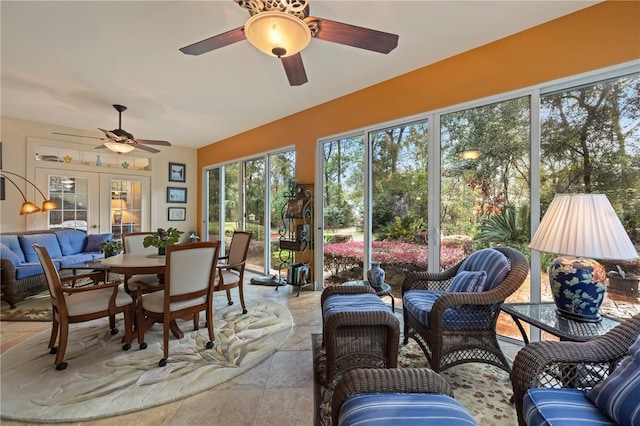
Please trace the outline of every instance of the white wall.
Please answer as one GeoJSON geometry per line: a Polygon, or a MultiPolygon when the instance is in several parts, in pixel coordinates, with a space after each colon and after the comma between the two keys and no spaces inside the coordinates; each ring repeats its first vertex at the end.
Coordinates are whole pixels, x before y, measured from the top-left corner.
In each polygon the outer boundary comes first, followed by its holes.
{"type": "MultiPolygon", "coordinates": [[[[184,231],[183,240],[187,239],[189,230],[197,230],[197,149],[174,146],[169,147],[160,147],[161,153],[152,154],[151,191],[151,230],[161,227],[165,228],[172,226],[184,231]],[[187,204],[166,204],[166,190],[167,186],[188,187],[187,204]],[[168,182],[168,166],[168,162],[186,163],[186,183],[168,182]],[[186,207],[186,221],[167,221],[168,206],[186,207]]],[[[32,175],[33,171],[27,172],[27,137],[58,141],[78,143],[94,148],[100,142],[96,140],[55,135],[51,132],[69,133],[96,137],[100,134],[83,130],[1,116],[2,169],[25,176],[32,175]]],[[[0,202],[0,231],[5,232],[34,229],[32,215],[20,216],[18,212],[23,200],[14,186],[10,182],[5,182],[6,199],[0,202]]],[[[15,182],[30,200],[37,204],[42,201],[40,195],[33,193],[34,189],[19,178],[15,182]]]]}

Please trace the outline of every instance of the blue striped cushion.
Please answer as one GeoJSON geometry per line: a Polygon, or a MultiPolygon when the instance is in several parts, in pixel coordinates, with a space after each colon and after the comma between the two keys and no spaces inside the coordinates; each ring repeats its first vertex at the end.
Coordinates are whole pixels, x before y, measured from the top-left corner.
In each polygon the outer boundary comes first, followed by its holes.
{"type": "Polygon", "coordinates": [[[374,294],[368,294],[336,294],[332,295],[326,299],[323,305],[323,316],[325,321],[333,315],[339,312],[372,311],[389,311],[388,307],[379,297],[374,294]]]}
{"type": "MultiPolygon", "coordinates": [[[[443,328],[450,330],[486,329],[491,326],[491,313],[494,308],[493,306],[471,307],[466,305],[458,309],[449,308],[445,310],[443,317],[443,328]]],[[[411,290],[406,293],[403,297],[403,309],[406,309],[419,323],[428,328],[430,327],[430,315],[433,305],[439,296],[445,293],[441,291],[411,290]]]]}
{"type": "Polygon", "coordinates": [[[587,397],[597,406],[618,423],[623,426],[640,425],[640,336],[629,349],[630,356],[624,359],[611,375],[604,380],[598,383],[591,391],[587,392],[587,397]]]}
{"type": "Polygon", "coordinates": [[[529,389],[523,400],[523,418],[528,426],[545,426],[612,425],[616,425],[600,409],[590,402],[583,391],[575,389],[541,388],[529,389]]]}
{"type": "Polygon", "coordinates": [[[484,286],[486,282],[487,275],[485,271],[479,271],[475,272],[467,271],[459,271],[456,275],[447,289],[447,292],[479,292],[484,290],[484,286]]]}
{"type": "Polygon", "coordinates": [[[465,259],[458,271],[486,271],[487,277],[482,291],[486,291],[492,289],[504,280],[510,270],[510,265],[505,255],[495,249],[487,248],[475,252],[465,259]]]}
{"type": "Polygon", "coordinates": [[[447,395],[432,393],[366,393],[349,397],[341,407],[338,424],[342,426],[357,425],[365,426],[370,425],[391,425],[398,426],[430,425],[469,426],[478,424],[459,402],[447,395]]]}

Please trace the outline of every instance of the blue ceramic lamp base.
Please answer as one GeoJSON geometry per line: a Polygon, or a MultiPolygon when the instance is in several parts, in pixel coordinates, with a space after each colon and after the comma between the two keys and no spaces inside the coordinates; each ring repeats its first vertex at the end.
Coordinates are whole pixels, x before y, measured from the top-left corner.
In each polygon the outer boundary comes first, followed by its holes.
{"type": "Polygon", "coordinates": [[[603,266],[594,260],[586,258],[563,256],[554,260],[549,268],[549,275],[551,290],[559,315],[578,321],[591,322],[597,322],[601,320],[599,310],[603,301],[606,289],[605,284],[606,272],[603,266]]]}

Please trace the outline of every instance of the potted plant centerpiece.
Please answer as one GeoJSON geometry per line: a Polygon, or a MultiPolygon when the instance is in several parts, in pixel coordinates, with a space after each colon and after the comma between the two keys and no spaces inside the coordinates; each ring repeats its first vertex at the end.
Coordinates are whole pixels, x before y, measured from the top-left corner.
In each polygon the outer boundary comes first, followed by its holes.
{"type": "Polygon", "coordinates": [[[154,232],[150,235],[146,236],[143,241],[143,245],[145,248],[151,246],[158,247],[158,255],[165,255],[167,246],[175,244],[178,242],[180,237],[185,232],[169,226],[166,230],[162,228],[158,228],[156,232],[154,232]]]}
{"type": "Polygon", "coordinates": [[[111,239],[104,242],[100,243],[99,247],[100,251],[105,254],[105,257],[110,257],[118,254],[123,251],[122,241],[118,240],[111,239]]]}

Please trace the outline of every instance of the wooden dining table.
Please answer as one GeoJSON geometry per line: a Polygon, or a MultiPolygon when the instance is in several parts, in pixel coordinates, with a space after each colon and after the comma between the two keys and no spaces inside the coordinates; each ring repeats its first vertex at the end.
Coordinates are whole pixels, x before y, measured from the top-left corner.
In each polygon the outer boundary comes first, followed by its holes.
{"type": "MultiPolygon", "coordinates": [[[[124,253],[101,259],[100,263],[109,267],[111,272],[123,274],[125,277],[125,286],[126,284],[126,278],[136,275],[157,274],[162,284],[165,270],[166,261],[166,257],[157,255],[124,253]]],[[[181,338],[185,335],[180,329],[175,320],[171,320],[170,328],[175,337],[181,338]]]]}

